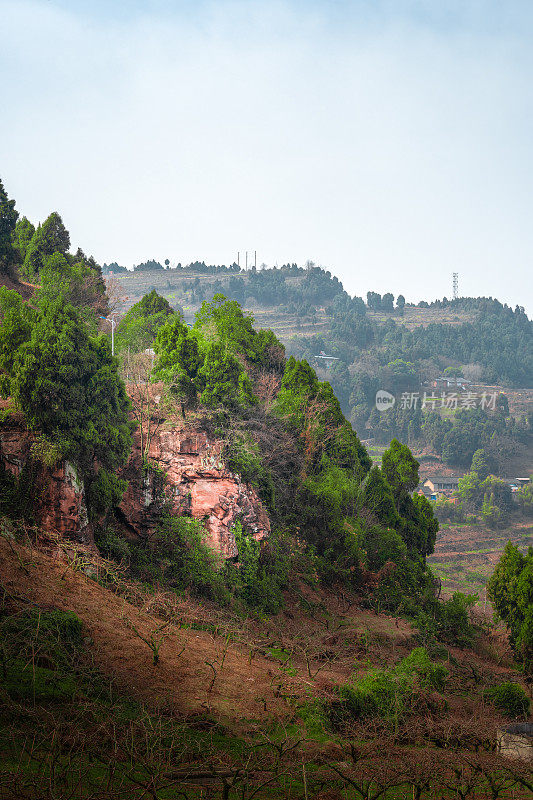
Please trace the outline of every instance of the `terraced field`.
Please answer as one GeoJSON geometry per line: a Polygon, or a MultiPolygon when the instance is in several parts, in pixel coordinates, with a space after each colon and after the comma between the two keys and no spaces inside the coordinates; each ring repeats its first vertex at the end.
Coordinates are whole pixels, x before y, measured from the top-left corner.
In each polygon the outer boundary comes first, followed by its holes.
{"type": "Polygon", "coordinates": [[[481,525],[454,525],[442,524],[438,535],[434,554],[428,560],[435,574],[441,579],[443,595],[448,596],[457,591],[479,594],[481,603],[485,602],[485,586],[506,544],[510,540],[524,552],[529,546],[533,546],[533,523],[521,522],[505,529],[494,531],[481,525]]]}

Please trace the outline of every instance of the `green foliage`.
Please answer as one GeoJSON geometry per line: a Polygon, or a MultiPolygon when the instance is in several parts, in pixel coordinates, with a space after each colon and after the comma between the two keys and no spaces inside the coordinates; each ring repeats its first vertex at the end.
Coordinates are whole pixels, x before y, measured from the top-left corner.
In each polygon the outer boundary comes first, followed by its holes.
{"type": "Polygon", "coordinates": [[[6,469],[2,462],[0,462],[0,515],[13,520],[25,520],[31,522],[33,517],[32,509],[36,491],[34,468],[34,464],[30,462],[26,465],[18,476],[6,469]]]}
{"type": "Polygon", "coordinates": [[[171,393],[179,398],[183,408],[196,405],[197,393],[203,388],[203,384],[198,375],[202,362],[198,347],[197,339],[189,333],[188,327],[176,315],[168,316],[166,321],[158,331],[154,347],[156,353],[158,357],[153,371],[154,377],[161,379],[170,387],[171,393]]]}
{"type": "Polygon", "coordinates": [[[0,395],[7,397],[11,394],[11,379],[14,373],[15,361],[22,345],[30,339],[32,328],[37,319],[37,312],[25,303],[17,292],[8,290],[4,286],[0,286],[0,316],[2,324],[0,330],[0,395]]]}
{"type": "Polygon", "coordinates": [[[398,566],[402,566],[407,563],[408,555],[406,545],[402,538],[395,530],[375,525],[364,525],[358,538],[362,558],[367,569],[377,572],[384,567],[387,562],[391,562],[398,566]]]}
{"type": "Polygon", "coordinates": [[[91,472],[85,486],[86,498],[90,521],[95,520],[102,516],[109,510],[118,506],[127,487],[127,482],[121,479],[114,473],[101,467],[96,473],[91,472]]]}
{"type": "Polygon", "coordinates": [[[166,299],[159,295],[154,289],[130,308],[121,321],[116,330],[115,339],[117,352],[128,350],[133,353],[140,352],[152,346],[159,330],[165,323],[168,317],[174,315],[174,311],[166,299]]]}
{"type": "Polygon", "coordinates": [[[102,468],[112,470],[123,464],[129,455],[132,439],[132,425],[128,419],[129,401],[117,371],[117,363],[110,353],[108,340],[105,336],[91,337],[75,309],[58,298],[54,301],[43,302],[37,312],[32,312],[5,290],[0,296],[5,323],[0,330],[0,369],[8,375],[10,393],[24,413],[28,426],[41,433],[63,457],[74,462],[85,478],[93,473],[95,459],[102,468]]]}
{"type": "Polygon", "coordinates": [[[227,300],[224,295],[216,293],[211,302],[204,301],[196,315],[194,329],[204,340],[221,345],[223,351],[233,355],[243,357],[252,367],[261,367],[267,369],[279,369],[284,357],[284,348],[271,331],[255,331],[253,327],[253,315],[244,312],[238,302],[234,300],[227,300]]]}
{"type": "Polygon", "coordinates": [[[465,501],[477,504],[480,494],[480,490],[481,482],[477,472],[472,471],[465,474],[458,482],[458,489],[457,493],[460,498],[465,501]]]}
{"type": "Polygon", "coordinates": [[[499,685],[490,688],[485,691],[485,697],[495,705],[500,710],[509,717],[514,718],[520,717],[526,719],[528,715],[530,704],[529,699],[523,687],[518,684],[507,681],[499,685]]]}
{"type": "Polygon", "coordinates": [[[32,610],[4,616],[0,620],[0,652],[1,662],[0,684],[12,699],[37,701],[72,698],[77,690],[77,682],[73,673],[83,643],[81,622],[73,612],[32,610]]]}
{"type": "Polygon", "coordinates": [[[56,253],[65,255],[68,251],[70,246],[70,236],[63,224],[61,217],[57,212],[52,212],[42,225],[38,225],[26,249],[23,267],[23,273],[29,279],[36,279],[46,265],[48,258],[56,253]]]}
{"type": "Polygon", "coordinates": [[[12,275],[14,265],[17,260],[17,254],[12,241],[18,217],[18,213],[15,209],[15,200],[9,200],[1,179],[0,182],[0,275],[12,275]]]}
{"type": "Polygon", "coordinates": [[[358,501],[361,507],[367,509],[380,523],[393,527],[400,524],[400,518],[396,508],[392,491],[381,470],[377,466],[373,466],[361,484],[358,491],[358,501]]]}
{"type": "Polygon", "coordinates": [[[365,717],[377,717],[396,725],[401,722],[416,709],[416,705],[421,695],[433,690],[441,691],[444,687],[448,672],[443,665],[432,663],[425,648],[416,648],[396,666],[388,669],[372,669],[363,677],[351,684],[340,687],[340,704],[342,716],[365,717]]]}
{"type": "Polygon", "coordinates": [[[473,454],[471,466],[471,472],[477,473],[481,481],[486,479],[491,470],[490,467],[489,460],[484,449],[478,449],[473,454]]]}
{"type": "Polygon", "coordinates": [[[213,407],[225,406],[230,408],[247,407],[257,402],[254,395],[250,379],[238,360],[218,342],[214,342],[208,348],[203,365],[198,372],[198,377],[202,382],[204,388],[201,395],[201,402],[205,405],[213,407]]]}
{"type": "Polygon", "coordinates": [[[494,493],[489,494],[488,491],[484,496],[481,512],[484,523],[488,525],[491,529],[496,529],[502,525],[502,513],[500,508],[495,503],[494,493]]]}
{"type": "Polygon", "coordinates": [[[227,561],[225,567],[225,580],[235,595],[243,600],[249,606],[270,613],[276,613],[282,605],[282,589],[287,585],[289,568],[289,557],[286,540],[280,532],[273,532],[263,547],[248,533],[243,530],[241,523],[237,522],[232,528],[238,551],[238,565],[227,561]]]}
{"type": "Polygon", "coordinates": [[[19,263],[24,263],[25,258],[28,247],[35,232],[35,227],[25,216],[18,220],[13,232],[13,244],[18,254],[18,259],[19,263]]]}
{"type": "Polygon", "coordinates": [[[533,476],[532,476],[529,483],[524,486],[517,494],[517,500],[523,514],[529,517],[533,516],[533,476]]]}
{"type": "Polygon", "coordinates": [[[259,495],[269,508],[273,510],[275,505],[275,489],[273,479],[269,469],[264,465],[259,447],[250,434],[245,432],[232,432],[228,437],[223,453],[224,461],[231,471],[239,474],[244,481],[250,484],[258,491],[259,495]]]}
{"type": "Polygon", "coordinates": [[[229,594],[225,586],[222,571],[222,558],[205,543],[205,530],[202,522],[190,517],[176,517],[165,513],[151,543],[142,542],[130,543],[129,548],[131,552],[130,565],[133,575],[150,584],[158,583],[178,591],[188,590],[198,596],[204,596],[223,603],[228,602],[229,594]]]}
{"type": "Polygon", "coordinates": [[[123,536],[119,534],[111,527],[107,527],[102,530],[96,527],[95,534],[95,540],[99,550],[104,557],[123,563],[129,564],[131,560],[132,551],[128,542],[123,536]]]}
{"type": "Polygon", "coordinates": [[[447,644],[463,647],[469,646],[473,643],[474,629],[469,620],[469,612],[478,600],[478,595],[466,595],[460,592],[456,592],[448,600],[441,602],[435,600],[427,604],[427,610],[419,611],[415,618],[415,624],[419,630],[422,641],[428,645],[438,640],[447,644]]]}
{"type": "Polygon", "coordinates": [[[516,656],[522,661],[526,669],[531,671],[533,667],[533,548],[529,548],[528,552],[525,556],[509,541],[487,585],[488,594],[498,614],[507,625],[510,633],[510,641],[516,656]]]}

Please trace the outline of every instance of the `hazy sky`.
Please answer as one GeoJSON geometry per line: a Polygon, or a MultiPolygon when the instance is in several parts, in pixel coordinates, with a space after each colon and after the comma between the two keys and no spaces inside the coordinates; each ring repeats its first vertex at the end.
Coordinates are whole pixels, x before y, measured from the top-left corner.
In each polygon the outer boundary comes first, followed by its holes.
{"type": "Polygon", "coordinates": [[[531,265],[533,261],[533,2],[509,0],[401,0],[354,2],[308,0],[180,1],[161,0],[0,0],[0,176],[20,212],[37,222],[56,209],[70,231],[72,242],[100,260],[128,265],[150,258],[230,264],[238,250],[257,250],[259,263],[314,260],[339,276],[350,293],[364,295],[367,290],[403,292],[408,300],[451,296],[451,272],[459,271],[461,294],[494,296],[533,311],[531,265]]]}

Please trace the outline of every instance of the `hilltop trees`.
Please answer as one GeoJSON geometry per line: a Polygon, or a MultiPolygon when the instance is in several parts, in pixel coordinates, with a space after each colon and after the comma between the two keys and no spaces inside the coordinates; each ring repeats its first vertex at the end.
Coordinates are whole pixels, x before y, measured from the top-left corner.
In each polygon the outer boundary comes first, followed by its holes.
{"type": "Polygon", "coordinates": [[[220,342],[214,342],[208,348],[203,365],[198,372],[198,376],[204,386],[201,396],[202,403],[211,407],[225,406],[231,408],[244,407],[252,405],[257,401],[254,396],[250,378],[234,356],[226,350],[220,342]]]}
{"type": "Polygon", "coordinates": [[[201,388],[198,378],[198,372],[202,364],[197,341],[189,332],[188,326],[180,320],[177,315],[171,315],[157,333],[154,349],[158,357],[154,371],[154,376],[164,381],[170,388],[171,393],[178,397],[181,405],[182,415],[185,419],[185,409],[196,404],[198,392],[201,388]]]}
{"type": "Polygon", "coordinates": [[[57,212],[52,212],[42,225],[38,225],[26,249],[22,272],[29,279],[35,279],[46,265],[48,258],[56,253],[66,254],[70,246],[70,236],[64,225],[60,216],[57,212]]]}
{"type": "Polygon", "coordinates": [[[13,267],[17,260],[17,255],[12,240],[18,217],[18,213],[15,209],[15,201],[9,199],[0,179],[0,273],[9,276],[13,274],[13,267]]]}
{"type": "Polygon", "coordinates": [[[18,259],[19,263],[23,263],[25,259],[26,253],[32,238],[35,232],[35,227],[25,216],[18,220],[13,233],[13,242],[15,247],[18,252],[18,259]]]}

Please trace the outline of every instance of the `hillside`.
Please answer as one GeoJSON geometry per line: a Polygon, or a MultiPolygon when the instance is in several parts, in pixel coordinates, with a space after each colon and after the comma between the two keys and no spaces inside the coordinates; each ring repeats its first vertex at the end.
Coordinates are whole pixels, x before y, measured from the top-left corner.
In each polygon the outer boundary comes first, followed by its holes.
{"type": "MultiPolygon", "coordinates": [[[[482,407],[402,408],[400,402],[382,415],[374,405],[376,387],[420,387],[459,350],[464,364],[446,367],[445,380],[466,381],[467,366],[478,381],[497,375],[513,384],[526,368],[531,324],[524,313],[484,299],[453,301],[452,310],[475,314],[473,321],[402,328],[409,307],[388,295],[349,298],[331,273],[289,265],[240,277],[238,268],[193,265],[174,276],[148,262],[133,274],[104,282],[102,268],[79,249],[72,254],[69,234],[56,211],[38,226],[18,216],[8,200],[3,284],[0,289],[0,627],[2,639],[0,681],[0,789],[7,798],[220,798],[226,800],[279,797],[405,800],[453,797],[525,798],[532,789],[529,766],[499,747],[503,729],[530,719],[530,681],[533,659],[529,595],[533,551],[524,553],[533,502],[528,482],[516,490],[493,475],[503,456],[531,443],[524,388],[515,387],[514,416],[503,392],[482,407]],[[486,592],[503,622],[494,624],[468,593],[444,591],[428,560],[444,576],[447,519],[474,529],[481,518],[493,532],[524,529],[518,548],[508,543],[494,565],[486,592]],[[430,499],[418,487],[434,458],[465,473],[460,483],[461,503],[430,499]],[[142,292],[129,298],[109,336],[109,316],[120,303],[120,284],[141,278],[142,292]],[[328,337],[291,335],[291,318],[296,326],[323,324],[328,337]],[[274,329],[261,327],[245,307],[248,296],[270,319],[274,329]],[[482,334],[508,336],[496,357],[482,334]],[[337,352],[338,364],[322,367],[318,346],[337,352]],[[168,298],[151,284],[164,273],[168,298]],[[442,345],[428,360],[423,356],[445,333],[442,345]],[[275,331],[285,330],[290,353],[275,331]],[[18,292],[21,277],[33,292],[18,292]],[[381,311],[399,319],[376,321],[381,311]]],[[[450,310],[447,300],[417,310],[450,310]]]]}
{"type": "MultiPolygon", "coordinates": [[[[351,797],[367,789],[407,800],[415,792],[447,792],[460,778],[465,798],[479,796],[498,773],[498,798],[527,798],[532,787],[528,768],[485,749],[502,721],[496,709],[480,700],[486,688],[517,677],[499,632],[477,634],[474,649],[447,648],[445,689],[430,692],[420,689],[395,723],[395,735],[376,718],[345,726],[335,688],[376,667],[386,672],[404,661],[418,641],[414,630],[401,621],[363,609],[356,597],[312,590],[303,583],[292,588],[282,613],[270,619],[234,617],[231,613],[161,592],[155,594],[125,580],[116,566],[80,549],[65,548],[46,536],[37,546],[25,547],[0,539],[0,578],[4,595],[3,628],[18,620],[18,641],[33,642],[33,659],[25,669],[33,670],[12,700],[3,694],[1,712],[4,724],[0,742],[5,758],[0,780],[5,797],[34,797],[43,786],[81,797],[143,798],[148,790],[155,797],[201,797],[206,790],[214,797],[351,797]],[[62,673],[59,639],[48,640],[21,626],[31,609],[48,626],[47,615],[76,614],[84,640],[71,639],[68,685],[62,673]],[[24,737],[43,726],[56,725],[51,745],[38,732],[28,753],[24,737]],[[157,641],[158,660],[155,664],[149,642],[157,641]],[[366,738],[354,752],[354,739],[366,738]],[[113,747],[113,763],[105,754],[113,747]]],[[[10,649],[5,662],[8,692],[13,692],[13,663],[10,649]]]]}

